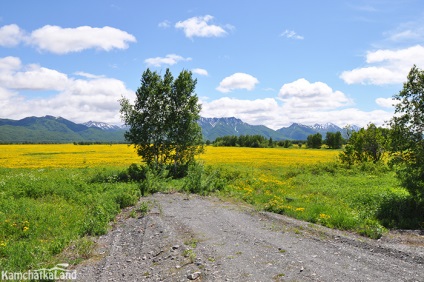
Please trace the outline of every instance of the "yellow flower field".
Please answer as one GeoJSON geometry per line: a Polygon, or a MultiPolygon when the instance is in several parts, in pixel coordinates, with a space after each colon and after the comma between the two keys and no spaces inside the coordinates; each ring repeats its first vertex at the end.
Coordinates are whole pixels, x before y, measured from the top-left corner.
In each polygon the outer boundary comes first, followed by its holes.
{"type": "MultiPolygon", "coordinates": [[[[133,147],[124,144],[102,145],[46,144],[39,145],[0,145],[0,167],[11,168],[42,168],[49,167],[60,168],[99,167],[126,167],[133,163],[140,163],[140,158],[136,153],[133,147]]],[[[250,167],[285,166],[311,164],[334,161],[339,152],[334,150],[290,149],[268,148],[247,148],[225,147],[217,147],[207,146],[204,153],[197,158],[204,161],[208,165],[218,165],[222,164],[229,165],[242,165],[250,167]]]]}
{"type": "Polygon", "coordinates": [[[308,149],[303,149],[263,148],[250,148],[228,147],[217,147],[207,146],[205,152],[206,153],[198,157],[202,160],[204,160],[206,164],[214,165],[219,164],[238,164],[255,167],[280,166],[284,166],[312,164],[334,161],[338,155],[340,151],[322,149],[318,150],[308,149]]]}
{"type": "Polygon", "coordinates": [[[124,144],[104,145],[84,145],[62,144],[38,144],[36,145],[0,145],[0,167],[13,168],[44,168],[48,167],[59,168],[101,167],[113,166],[114,167],[126,167],[133,163],[138,163],[140,160],[133,147],[124,144]]]}

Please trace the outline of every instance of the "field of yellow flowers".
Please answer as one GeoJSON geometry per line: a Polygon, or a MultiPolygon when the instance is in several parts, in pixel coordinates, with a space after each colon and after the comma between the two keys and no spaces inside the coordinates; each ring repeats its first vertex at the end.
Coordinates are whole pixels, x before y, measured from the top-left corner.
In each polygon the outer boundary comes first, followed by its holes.
{"type": "MultiPolygon", "coordinates": [[[[102,145],[46,144],[32,144],[30,145],[0,145],[0,167],[9,168],[73,168],[96,167],[127,167],[133,163],[140,163],[141,159],[135,152],[134,147],[124,144],[102,145]]],[[[217,147],[207,146],[204,154],[198,158],[208,165],[243,165],[249,167],[283,166],[300,165],[307,165],[334,161],[338,155],[338,151],[322,150],[289,149],[267,148],[246,148],[224,147],[217,147]]]]}

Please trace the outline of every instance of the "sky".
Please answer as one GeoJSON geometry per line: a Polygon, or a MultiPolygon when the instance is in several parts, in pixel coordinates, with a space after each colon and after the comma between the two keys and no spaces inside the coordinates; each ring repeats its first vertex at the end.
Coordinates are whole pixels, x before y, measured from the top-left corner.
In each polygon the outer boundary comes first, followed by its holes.
{"type": "Polygon", "coordinates": [[[125,97],[133,101],[143,72],[148,68],[163,75],[168,67],[176,78],[181,70],[190,70],[197,80],[196,93],[202,106],[201,117],[235,117],[253,125],[265,125],[275,130],[296,123],[310,125],[330,122],[340,126],[353,125],[365,126],[371,122],[381,126],[392,117],[394,110],[392,97],[400,91],[413,64],[424,69],[424,2],[420,0],[320,0],[270,0],[252,1],[230,0],[174,1],[114,0],[32,1],[0,1],[0,118],[19,119],[29,116],[59,116],[77,122],[98,121],[121,125],[119,99],[125,97]]]}

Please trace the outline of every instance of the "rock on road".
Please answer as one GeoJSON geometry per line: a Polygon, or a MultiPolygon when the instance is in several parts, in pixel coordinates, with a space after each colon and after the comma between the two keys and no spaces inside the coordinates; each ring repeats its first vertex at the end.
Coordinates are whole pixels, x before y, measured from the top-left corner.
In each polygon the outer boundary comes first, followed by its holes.
{"type": "Polygon", "coordinates": [[[97,246],[93,257],[76,267],[78,281],[274,281],[424,281],[424,235],[414,232],[405,236],[395,233],[387,235],[379,240],[373,240],[355,235],[296,220],[280,215],[257,211],[247,205],[226,202],[213,197],[176,194],[156,194],[142,199],[143,203],[148,201],[151,208],[147,215],[130,216],[129,210],[121,214],[109,233],[96,239],[97,246]]]}

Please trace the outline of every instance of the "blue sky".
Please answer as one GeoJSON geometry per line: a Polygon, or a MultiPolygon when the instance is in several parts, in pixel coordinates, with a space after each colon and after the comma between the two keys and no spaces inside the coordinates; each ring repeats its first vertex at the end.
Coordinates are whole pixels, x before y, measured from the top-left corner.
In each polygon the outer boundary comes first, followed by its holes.
{"type": "Polygon", "coordinates": [[[148,68],[163,73],[169,67],[176,77],[182,69],[191,70],[197,81],[196,92],[202,104],[202,117],[236,117],[251,124],[262,124],[275,129],[297,122],[309,125],[330,122],[342,126],[353,124],[364,126],[370,122],[382,124],[393,116],[391,97],[400,91],[412,64],[424,69],[424,3],[420,0],[316,1],[312,0],[288,1],[223,1],[219,0],[189,1],[139,1],[133,0],[47,1],[0,1],[0,118],[18,119],[28,116],[55,115],[79,122],[92,120],[120,124],[119,105],[118,101],[122,96],[134,99],[142,72],[148,68]]]}

